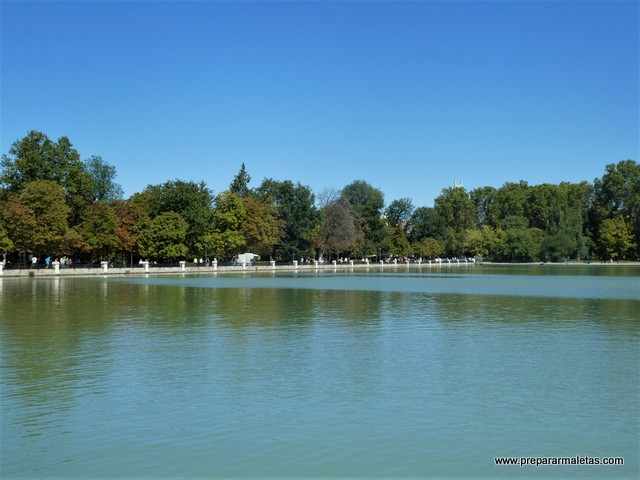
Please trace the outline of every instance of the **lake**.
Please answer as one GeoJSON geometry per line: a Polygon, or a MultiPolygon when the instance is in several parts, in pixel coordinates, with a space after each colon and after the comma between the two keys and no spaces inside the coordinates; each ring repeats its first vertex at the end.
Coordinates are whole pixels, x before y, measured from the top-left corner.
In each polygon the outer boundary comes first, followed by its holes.
{"type": "Polygon", "coordinates": [[[0,278],[1,477],[120,478],[352,477],[475,478],[636,478],[640,473],[640,267],[571,266],[477,267],[425,269],[389,268],[241,274],[64,278],[0,278]],[[624,458],[624,465],[496,465],[495,457],[571,457],[624,458]]]}

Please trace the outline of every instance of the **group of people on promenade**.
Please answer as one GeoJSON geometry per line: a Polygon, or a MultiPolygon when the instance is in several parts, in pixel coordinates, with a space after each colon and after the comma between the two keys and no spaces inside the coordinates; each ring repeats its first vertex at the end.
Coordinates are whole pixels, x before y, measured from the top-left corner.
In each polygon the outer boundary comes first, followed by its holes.
{"type": "Polygon", "coordinates": [[[197,265],[203,265],[207,267],[210,265],[210,261],[208,257],[207,256],[204,260],[202,257],[198,259],[196,258],[193,259],[193,263],[197,265]]]}
{"type": "MultiPolygon", "coordinates": [[[[47,256],[44,261],[45,265],[45,269],[50,268],[55,262],[59,263],[60,267],[64,268],[68,268],[73,265],[73,261],[70,257],[64,256],[57,258],[52,262],[51,257],[47,256]]],[[[39,261],[37,256],[33,255],[31,258],[31,269],[38,268],[39,261]]]]}

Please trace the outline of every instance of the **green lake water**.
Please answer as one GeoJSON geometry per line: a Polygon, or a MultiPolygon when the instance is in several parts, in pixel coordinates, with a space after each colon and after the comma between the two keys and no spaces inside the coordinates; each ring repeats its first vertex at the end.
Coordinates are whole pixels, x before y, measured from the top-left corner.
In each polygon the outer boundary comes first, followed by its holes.
{"type": "Polygon", "coordinates": [[[1,478],[190,478],[285,477],[470,478],[637,478],[640,474],[640,267],[469,267],[414,270],[406,268],[286,273],[120,277],[0,279],[1,478]],[[496,466],[494,457],[624,457],[624,466],[496,466]]]}

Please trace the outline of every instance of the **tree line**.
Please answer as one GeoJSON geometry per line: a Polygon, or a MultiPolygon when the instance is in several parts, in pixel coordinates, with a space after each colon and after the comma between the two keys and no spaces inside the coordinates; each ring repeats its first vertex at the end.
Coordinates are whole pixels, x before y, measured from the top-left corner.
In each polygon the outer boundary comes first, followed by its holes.
{"type": "Polygon", "coordinates": [[[125,264],[133,259],[146,258],[167,262],[209,255],[225,262],[246,250],[280,262],[303,258],[368,258],[377,260],[398,257],[430,259],[440,257],[480,257],[490,261],[517,262],[580,260],[637,260],[640,256],[640,165],[631,159],[607,165],[603,175],[592,182],[529,185],[526,181],[508,182],[499,188],[487,186],[468,191],[460,186],[444,188],[432,206],[415,206],[410,198],[396,199],[386,204],[383,192],[362,180],[356,180],[339,190],[327,189],[315,195],[308,186],[288,180],[265,179],[254,189],[244,163],[226,190],[215,195],[203,182],[173,180],[150,186],[126,199],[116,180],[116,169],[97,155],[84,160],[66,136],[54,141],[41,132],[32,131],[12,144],[0,163],[0,249],[11,262],[26,261],[27,255],[70,256],[83,263],[104,260],[125,264]]]}

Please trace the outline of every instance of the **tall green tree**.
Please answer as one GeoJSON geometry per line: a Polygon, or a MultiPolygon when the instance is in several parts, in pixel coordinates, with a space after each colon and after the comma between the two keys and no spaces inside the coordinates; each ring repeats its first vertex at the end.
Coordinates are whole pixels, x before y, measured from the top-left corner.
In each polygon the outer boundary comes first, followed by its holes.
{"type": "Polygon", "coordinates": [[[18,251],[24,253],[29,252],[39,254],[46,251],[50,251],[49,244],[40,245],[39,242],[34,241],[34,233],[39,227],[37,218],[33,208],[25,204],[18,194],[13,194],[7,200],[4,205],[3,212],[3,220],[9,240],[18,251]]]}
{"type": "Polygon", "coordinates": [[[167,261],[172,262],[175,260],[186,257],[188,249],[184,243],[187,234],[188,226],[186,222],[178,213],[170,211],[161,214],[152,219],[148,228],[143,231],[138,243],[139,245],[140,253],[143,257],[159,261],[167,261]]]}
{"type": "Polygon", "coordinates": [[[403,198],[397,199],[390,203],[385,210],[385,215],[388,225],[395,227],[399,227],[404,230],[407,226],[415,208],[411,199],[407,197],[403,198]]]}
{"type": "Polygon", "coordinates": [[[440,195],[434,201],[436,211],[444,220],[449,227],[453,228],[456,232],[463,231],[476,225],[476,215],[475,206],[464,187],[452,187],[444,189],[440,195]]]}
{"type": "Polygon", "coordinates": [[[116,215],[118,225],[116,229],[116,234],[118,238],[118,243],[117,250],[123,254],[127,253],[131,254],[138,249],[138,239],[144,230],[148,227],[151,222],[147,205],[144,203],[136,202],[132,200],[114,200],[110,202],[116,215]]]}
{"type": "Polygon", "coordinates": [[[250,196],[251,192],[250,188],[248,186],[251,180],[251,176],[247,173],[244,162],[243,164],[242,162],[240,171],[236,175],[230,185],[229,190],[230,192],[235,194],[239,197],[244,198],[250,196]]]}
{"type": "Polygon", "coordinates": [[[636,246],[634,256],[639,257],[640,253],[639,247],[640,243],[640,165],[632,160],[625,160],[617,163],[607,165],[603,177],[594,181],[594,195],[591,219],[593,229],[597,238],[602,241],[600,231],[605,220],[621,216],[630,228],[633,236],[633,242],[636,246]]]}
{"type": "Polygon", "coordinates": [[[149,213],[151,218],[170,212],[178,213],[187,223],[187,231],[185,243],[191,255],[199,255],[202,250],[200,246],[205,236],[210,233],[213,220],[213,198],[210,191],[203,182],[198,183],[187,181],[175,180],[159,185],[148,185],[141,195],[135,197],[135,201],[148,205],[149,213]]]}
{"type": "Polygon", "coordinates": [[[80,155],[67,137],[61,137],[55,142],[49,139],[43,132],[31,131],[24,138],[13,143],[9,150],[9,155],[3,154],[1,163],[0,176],[1,191],[5,198],[10,194],[20,193],[30,182],[45,180],[54,182],[64,188],[65,201],[70,208],[69,217],[70,226],[78,225],[82,220],[93,199],[94,186],[92,177],[80,159],[80,155]]]}
{"type": "Polygon", "coordinates": [[[384,195],[381,190],[375,188],[363,180],[357,180],[344,187],[341,193],[341,199],[349,205],[353,213],[358,228],[363,238],[362,245],[359,254],[363,256],[378,254],[378,249],[382,246],[386,235],[382,213],[384,205],[384,195]]]}
{"type": "Polygon", "coordinates": [[[527,199],[524,212],[530,226],[545,232],[545,237],[542,243],[541,257],[546,260],[557,261],[578,256],[582,237],[582,219],[579,208],[574,205],[570,206],[568,193],[569,189],[568,184],[561,185],[541,184],[527,187],[527,199]]]}
{"type": "Polygon", "coordinates": [[[407,229],[410,242],[415,243],[419,242],[426,238],[434,238],[444,244],[447,238],[447,224],[440,214],[432,207],[419,207],[412,214],[409,221],[409,225],[407,229]]]}
{"type": "Polygon", "coordinates": [[[502,237],[499,231],[487,225],[482,225],[481,227],[467,230],[465,234],[464,245],[465,253],[474,256],[481,256],[485,258],[491,258],[499,244],[502,237]]]}
{"type": "Polygon", "coordinates": [[[464,256],[464,249],[465,231],[476,225],[476,220],[477,216],[474,204],[467,192],[463,187],[450,187],[444,189],[441,194],[434,200],[434,207],[439,216],[443,219],[447,226],[448,233],[447,238],[447,253],[456,256],[464,256]]]}
{"type": "Polygon", "coordinates": [[[245,238],[247,247],[250,252],[262,255],[269,255],[280,240],[280,234],[277,210],[273,205],[254,196],[248,196],[246,197],[241,197],[245,212],[245,219],[242,223],[240,229],[240,234],[245,238]]]}
{"type": "Polygon", "coordinates": [[[316,241],[320,257],[331,257],[336,258],[343,255],[350,256],[358,247],[362,239],[361,235],[361,231],[357,228],[354,216],[348,204],[346,204],[338,197],[329,203],[325,204],[322,210],[322,223],[316,241]]]}
{"type": "Polygon", "coordinates": [[[419,258],[433,259],[441,257],[445,252],[445,248],[442,242],[434,238],[430,237],[426,237],[417,242],[412,245],[412,249],[415,254],[419,256],[419,258]]]}
{"type": "Polygon", "coordinates": [[[559,225],[558,231],[567,235],[575,246],[575,252],[571,252],[571,256],[580,259],[589,256],[588,248],[590,243],[589,238],[591,232],[589,228],[589,209],[591,205],[593,193],[593,185],[585,181],[578,183],[573,183],[563,182],[558,186],[567,200],[567,213],[563,217],[563,223],[559,225]]]}
{"type": "Polygon", "coordinates": [[[26,253],[58,255],[69,253],[74,239],[69,227],[68,220],[70,209],[66,202],[63,188],[55,182],[47,180],[29,182],[19,193],[10,195],[5,204],[4,213],[5,227],[9,237],[19,251],[26,253]]]}
{"type": "Polygon", "coordinates": [[[148,207],[146,203],[133,200],[113,200],[111,205],[116,215],[117,223],[116,233],[117,239],[117,250],[121,253],[123,260],[128,257],[132,258],[133,254],[139,251],[138,241],[143,231],[147,229],[151,221],[149,214],[148,207]]]}
{"type": "Polygon", "coordinates": [[[386,244],[385,250],[397,257],[405,257],[411,254],[411,246],[407,236],[410,227],[409,222],[415,208],[410,198],[406,197],[392,201],[385,210],[385,215],[387,223],[385,230],[386,244]]]}
{"type": "Polygon", "coordinates": [[[280,241],[274,250],[273,255],[276,260],[284,261],[302,257],[315,257],[314,241],[321,224],[321,213],[315,205],[315,197],[310,188],[299,183],[295,184],[290,181],[278,181],[266,178],[256,190],[258,196],[277,208],[280,227],[280,241]]]}
{"type": "Polygon", "coordinates": [[[635,220],[640,211],[640,165],[636,162],[632,160],[626,160],[613,164],[608,164],[605,169],[605,173],[601,179],[595,179],[594,183],[595,193],[594,202],[598,208],[602,209],[605,214],[611,214],[620,213],[627,220],[635,220]]]}
{"type": "Polygon", "coordinates": [[[122,187],[115,181],[116,175],[116,168],[108,163],[104,162],[100,156],[92,156],[85,161],[85,167],[93,179],[93,201],[109,201],[122,199],[123,195],[122,187]]]}
{"type": "Polygon", "coordinates": [[[633,256],[633,253],[637,246],[630,227],[622,215],[616,215],[603,221],[600,227],[600,254],[603,259],[610,259],[614,260],[629,259],[633,256]]]}
{"type": "Polygon", "coordinates": [[[540,257],[541,248],[544,237],[544,232],[537,228],[530,228],[527,217],[516,215],[506,216],[502,223],[505,227],[503,233],[501,233],[499,243],[496,249],[496,256],[498,260],[510,262],[531,262],[538,261],[540,257]]]}
{"type": "Polygon", "coordinates": [[[542,255],[543,259],[555,262],[563,261],[573,256],[576,251],[576,240],[564,231],[558,231],[560,232],[545,235],[542,244],[542,255]]]}
{"type": "Polygon", "coordinates": [[[103,201],[97,201],[91,206],[91,211],[79,227],[80,241],[78,245],[82,251],[90,255],[92,259],[105,260],[112,260],[116,249],[118,245],[118,237],[117,233],[118,221],[114,208],[103,201]]]}
{"type": "Polygon", "coordinates": [[[0,215],[0,251],[3,255],[3,260],[6,253],[14,250],[14,245],[11,239],[10,239],[6,230],[4,227],[4,215],[0,215]]]}
{"type": "Polygon", "coordinates": [[[510,216],[525,216],[527,197],[528,183],[522,180],[518,183],[510,182],[506,183],[496,191],[491,207],[490,214],[488,219],[490,226],[505,228],[502,223],[504,219],[510,216]]]}
{"type": "Polygon", "coordinates": [[[225,191],[218,195],[215,200],[215,206],[213,222],[213,229],[211,233],[205,236],[205,240],[211,249],[211,252],[218,258],[229,260],[233,258],[244,250],[247,244],[247,240],[242,231],[243,225],[247,217],[244,201],[236,194],[229,191],[225,191]]]}
{"type": "MultiPolygon", "coordinates": [[[[557,185],[545,184],[541,184],[528,187],[526,191],[526,197],[525,206],[521,214],[528,218],[530,226],[541,229],[546,232],[555,233],[559,231],[564,219],[562,218],[567,209],[567,199],[561,190],[557,185]]],[[[515,211],[508,215],[519,215],[515,211]]]]}
{"type": "Polygon", "coordinates": [[[385,225],[384,229],[385,231],[385,240],[382,245],[382,251],[394,257],[408,257],[412,252],[411,245],[407,239],[403,229],[399,226],[395,226],[385,225]]]}
{"type": "Polygon", "coordinates": [[[476,225],[480,226],[491,223],[493,203],[495,200],[497,189],[490,186],[477,188],[468,193],[474,205],[476,213],[476,225]]]}

